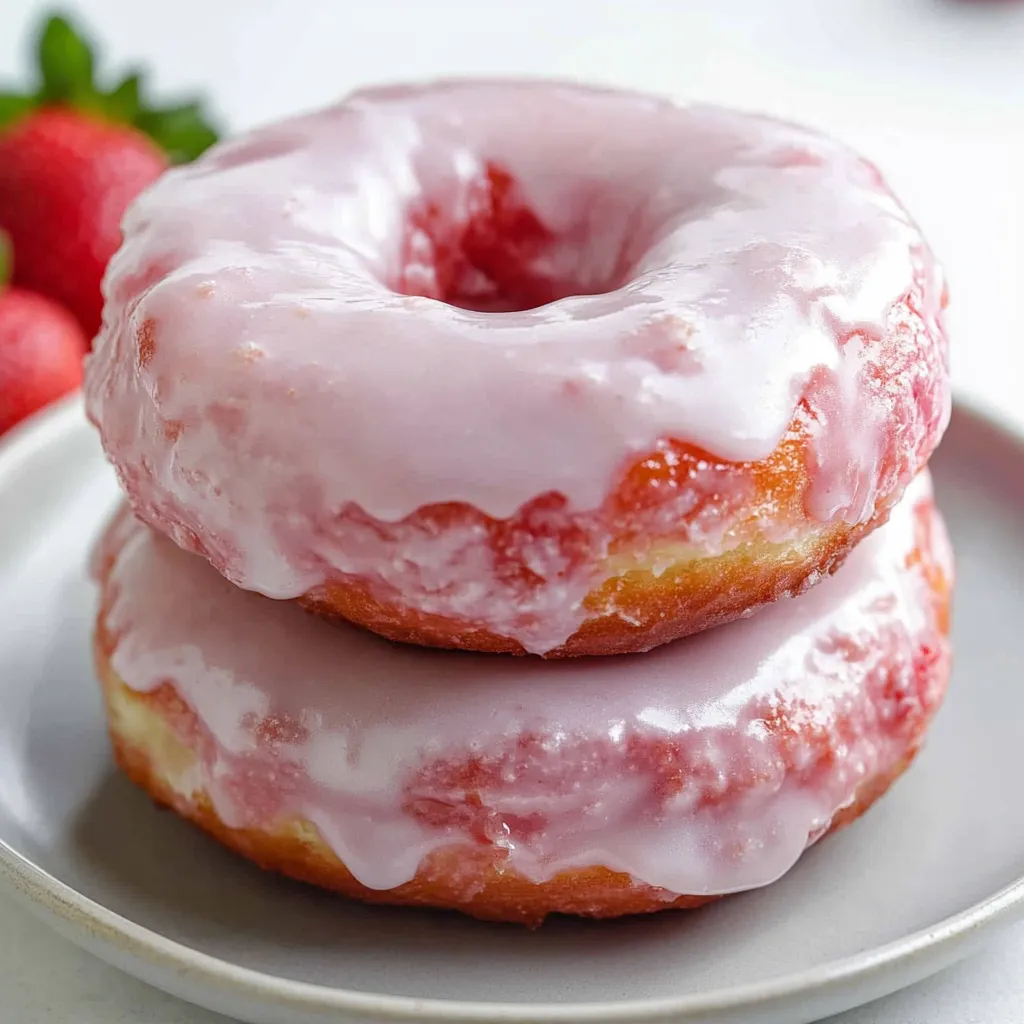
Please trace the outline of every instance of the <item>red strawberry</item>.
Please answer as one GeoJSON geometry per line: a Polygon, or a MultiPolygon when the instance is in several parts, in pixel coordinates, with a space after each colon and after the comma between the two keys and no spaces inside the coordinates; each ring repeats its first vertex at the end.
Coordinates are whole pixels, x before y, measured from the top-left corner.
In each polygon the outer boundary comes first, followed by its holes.
{"type": "MultiPolygon", "coordinates": [[[[87,340],[76,319],[66,310],[48,298],[17,288],[0,290],[0,434],[37,410],[78,387],[81,382],[83,356],[87,348],[87,340]]],[[[0,279],[3,275],[3,241],[0,235],[0,279]]]]}
{"type": "Polygon", "coordinates": [[[155,111],[140,103],[140,75],[132,74],[111,90],[104,92],[94,82],[92,56],[88,46],[63,18],[50,18],[38,42],[41,85],[32,95],[0,94],[0,225],[10,236],[17,254],[14,283],[58,300],[72,311],[90,336],[99,329],[102,306],[100,284],[107,263],[120,243],[120,222],[128,205],[142,189],[154,181],[171,162],[191,159],[215,140],[215,134],[204,122],[195,103],[155,111]]]}
{"type": "Polygon", "coordinates": [[[18,255],[15,283],[55,298],[73,312],[90,336],[98,330],[102,311],[101,281],[107,263],[120,244],[120,221],[130,201],[161,174],[167,163],[163,153],[145,136],[135,130],[103,122],[68,110],[53,108],[34,113],[0,137],[0,224],[12,238],[18,255]]]}

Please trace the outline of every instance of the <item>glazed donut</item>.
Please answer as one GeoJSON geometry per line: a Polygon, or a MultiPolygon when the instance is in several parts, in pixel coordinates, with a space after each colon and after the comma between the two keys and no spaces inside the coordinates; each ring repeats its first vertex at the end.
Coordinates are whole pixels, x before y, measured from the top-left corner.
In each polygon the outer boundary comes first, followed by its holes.
{"type": "Polygon", "coordinates": [[[355,627],[332,624],[233,586],[208,565],[124,513],[110,530],[96,559],[102,594],[95,649],[117,759],[128,775],[153,796],[257,864],[364,900],[459,909],[477,917],[535,924],[554,912],[600,917],[699,905],[717,896],[768,884],[789,870],[808,844],[863,812],[909,763],[944,692],[949,670],[947,622],[952,556],[924,480],[879,531],[858,547],[842,571],[800,598],[780,602],[759,615],[635,657],[534,661],[396,645],[355,627]]]}
{"type": "Polygon", "coordinates": [[[950,414],[942,275],[918,230],[869,163],[818,134],[764,118],[612,91],[540,83],[464,82],[360,92],[335,108],[257,131],[168,174],[131,209],[105,283],[105,323],[87,367],[87,406],[138,516],[245,588],[355,622],[395,640],[446,647],[559,656],[636,652],[736,617],[825,576],[886,515],[937,444],[950,414]]]}

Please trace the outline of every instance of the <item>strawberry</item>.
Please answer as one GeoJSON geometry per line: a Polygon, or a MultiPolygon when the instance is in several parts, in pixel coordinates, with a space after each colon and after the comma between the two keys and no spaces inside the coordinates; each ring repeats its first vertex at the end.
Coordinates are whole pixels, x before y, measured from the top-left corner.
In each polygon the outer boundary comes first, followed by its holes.
{"type": "Polygon", "coordinates": [[[76,319],[65,309],[50,299],[20,288],[3,289],[7,248],[0,234],[0,434],[37,410],[78,387],[82,378],[82,360],[87,347],[87,339],[76,319]]]}
{"type": "Polygon", "coordinates": [[[193,159],[217,138],[194,102],[156,110],[142,103],[140,74],[132,73],[107,92],[94,81],[92,52],[80,34],[62,17],[47,20],[38,43],[40,85],[30,94],[0,93],[0,227],[10,235],[17,255],[14,284],[53,298],[73,312],[90,337],[99,329],[102,308],[101,281],[107,263],[120,243],[120,222],[129,203],[171,163],[193,159]]]}
{"type": "Polygon", "coordinates": [[[142,134],[64,109],[42,109],[0,137],[0,224],[12,237],[19,253],[15,283],[52,297],[72,311],[90,336],[98,331],[102,310],[101,281],[107,262],[120,244],[120,220],[133,198],[161,174],[166,164],[161,151],[142,134]]]}

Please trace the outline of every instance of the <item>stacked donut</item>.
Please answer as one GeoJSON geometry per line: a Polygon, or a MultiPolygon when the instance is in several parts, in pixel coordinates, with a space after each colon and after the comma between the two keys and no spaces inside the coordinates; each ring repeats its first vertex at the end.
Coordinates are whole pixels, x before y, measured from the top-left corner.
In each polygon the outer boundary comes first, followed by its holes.
{"type": "Polygon", "coordinates": [[[334,108],[257,131],[168,174],[129,211],[123,245],[107,273],[104,325],[87,368],[87,406],[128,498],[94,560],[101,591],[95,650],[117,761],[150,794],[260,865],[361,899],[459,909],[479,917],[536,923],[552,912],[601,917],[691,905],[775,881],[819,837],[860,815],[910,763],[947,686],[951,556],[925,468],[950,414],[942,275],[918,230],[871,165],[834,141],[776,120],[611,91],[548,83],[465,82],[363,91],[334,108]]]}

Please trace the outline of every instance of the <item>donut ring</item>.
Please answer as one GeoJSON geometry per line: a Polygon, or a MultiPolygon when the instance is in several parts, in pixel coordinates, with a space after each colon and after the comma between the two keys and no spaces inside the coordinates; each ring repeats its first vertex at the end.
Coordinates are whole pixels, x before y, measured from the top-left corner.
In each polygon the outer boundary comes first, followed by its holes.
{"type": "Polygon", "coordinates": [[[636,652],[736,617],[829,574],[860,539],[882,522],[936,445],[950,415],[942,275],[917,229],[871,165],[828,138],[765,118],[570,85],[476,82],[364,91],[331,110],[257,131],[168,174],[137,202],[124,224],[125,242],[107,274],[105,323],[87,367],[87,406],[137,514],[242,586],[415,644],[556,656],[636,652]]]}
{"type": "Polygon", "coordinates": [[[124,514],[108,533],[97,560],[102,596],[95,647],[117,759],[128,775],[157,799],[259,865],[363,900],[458,909],[477,917],[537,924],[550,912],[600,917],[699,905],[720,895],[768,884],[789,869],[807,845],[865,811],[910,762],[944,693],[950,667],[947,634],[951,561],[945,535],[924,481],[883,528],[858,548],[842,572],[797,600],[781,602],[761,615],[636,658],[533,663],[396,646],[358,629],[333,627],[295,609],[234,588],[203,562],[124,514]]]}

